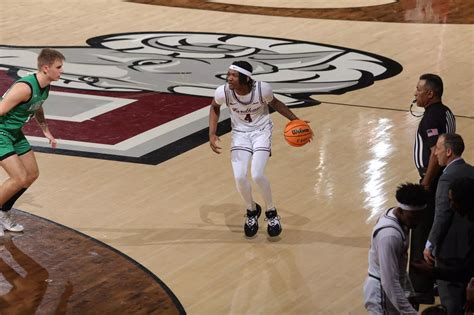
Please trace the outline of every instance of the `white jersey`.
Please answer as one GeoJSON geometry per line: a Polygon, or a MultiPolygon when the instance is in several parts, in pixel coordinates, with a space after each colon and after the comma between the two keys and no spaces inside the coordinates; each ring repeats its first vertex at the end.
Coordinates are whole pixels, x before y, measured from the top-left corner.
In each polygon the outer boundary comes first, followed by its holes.
{"type": "Polygon", "coordinates": [[[256,130],[262,128],[271,122],[268,105],[274,99],[272,88],[268,83],[255,81],[250,92],[246,95],[237,95],[234,90],[229,89],[228,84],[219,86],[216,90],[214,99],[217,104],[221,105],[225,103],[230,109],[231,124],[233,131],[247,132],[256,130]]]}
{"type": "Polygon", "coordinates": [[[368,257],[369,264],[368,271],[368,277],[365,282],[364,286],[365,306],[370,314],[418,314],[409,302],[407,298],[412,292],[412,287],[406,272],[408,247],[409,243],[408,238],[408,229],[402,227],[399,221],[395,216],[392,208],[380,217],[373,230],[371,246],[368,257]]]}

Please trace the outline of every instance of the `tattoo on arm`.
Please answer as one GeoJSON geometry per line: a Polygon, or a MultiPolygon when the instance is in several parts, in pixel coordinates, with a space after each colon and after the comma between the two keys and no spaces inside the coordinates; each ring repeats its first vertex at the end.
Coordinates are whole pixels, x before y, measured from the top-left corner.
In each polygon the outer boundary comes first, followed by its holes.
{"type": "Polygon", "coordinates": [[[42,107],[41,107],[36,111],[35,116],[35,118],[40,127],[44,130],[47,130],[48,128],[45,118],[44,113],[44,111],[42,107]]]}

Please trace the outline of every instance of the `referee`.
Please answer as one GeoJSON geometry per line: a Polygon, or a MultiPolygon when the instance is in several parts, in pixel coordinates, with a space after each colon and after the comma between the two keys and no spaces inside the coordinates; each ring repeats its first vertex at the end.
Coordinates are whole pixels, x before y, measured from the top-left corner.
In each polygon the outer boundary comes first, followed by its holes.
{"type": "MultiPolygon", "coordinates": [[[[424,74],[420,76],[416,89],[415,96],[417,106],[425,109],[424,114],[419,124],[416,136],[414,148],[414,161],[420,176],[420,183],[429,193],[429,200],[424,217],[420,224],[412,230],[410,246],[410,262],[423,259],[423,252],[434,218],[436,187],[442,172],[441,166],[439,166],[435,155],[434,155],[436,143],[439,135],[446,133],[455,133],[455,117],[449,108],[442,103],[443,85],[442,79],[438,75],[432,74],[424,74]]],[[[418,303],[423,304],[434,304],[433,284],[433,280],[419,273],[414,270],[410,269],[409,275],[416,294],[418,303]]]]}

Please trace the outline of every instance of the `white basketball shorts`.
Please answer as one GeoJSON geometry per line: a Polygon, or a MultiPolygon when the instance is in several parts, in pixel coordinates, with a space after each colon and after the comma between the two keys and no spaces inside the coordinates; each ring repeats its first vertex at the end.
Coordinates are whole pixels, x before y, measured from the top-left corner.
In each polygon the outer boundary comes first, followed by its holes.
{"type": "Polygon", "coordinates": [[[231,151],[237,150],[241,150],[253,153],[257,151],[268,151],[271,155],[271,143],[273,123],[270,123],[261,128],[251,131],[246,132],[236,131],[232,131],[232,136],[231,151]]]}

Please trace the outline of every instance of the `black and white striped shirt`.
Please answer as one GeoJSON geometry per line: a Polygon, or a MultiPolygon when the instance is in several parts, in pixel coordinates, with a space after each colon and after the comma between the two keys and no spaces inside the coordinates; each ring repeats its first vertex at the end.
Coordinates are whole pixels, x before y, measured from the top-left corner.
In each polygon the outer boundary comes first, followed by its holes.
{"type": "Polygon", "coordinates": [[[420,173],[424,173],[424,171],[428,166],[430,154],[430,148],[435,146],[439,135],[446,133],[455,133],[456,129],[455,117],[449,108],[440,102],[439,103],[435,103],[425,108],[425,113],[419,124],[416,136],[414,148],[414,161],[416,166],[420,173]]]}

